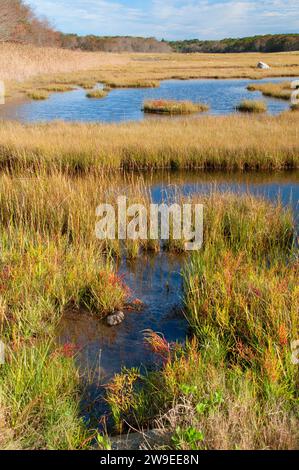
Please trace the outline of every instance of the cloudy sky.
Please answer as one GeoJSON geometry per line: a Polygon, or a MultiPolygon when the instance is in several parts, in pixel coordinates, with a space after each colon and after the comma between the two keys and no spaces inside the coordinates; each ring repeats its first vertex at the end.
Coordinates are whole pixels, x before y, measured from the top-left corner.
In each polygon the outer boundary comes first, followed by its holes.
{"type": "Polygon", "coordinates": [[[226,37],[240,37],[258,34],[299,32],[299,0],[152,0],[27,0],[37,13],[48,17],[56,28],[65,32],[74,32],[80,34],[154,36],[158,38],[175,39],[191,38],[210,39],[218,39],[226,37]]]}

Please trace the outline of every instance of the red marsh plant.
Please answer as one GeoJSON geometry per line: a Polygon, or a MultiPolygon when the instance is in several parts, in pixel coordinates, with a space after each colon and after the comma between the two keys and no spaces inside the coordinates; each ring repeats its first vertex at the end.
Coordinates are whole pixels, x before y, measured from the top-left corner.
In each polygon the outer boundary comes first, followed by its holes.
{"type": "Polygon", "coordinates": [[[104,316],[115,310],[122,309],[126,303],[131,294],[129,287],[124,283],[124,277],[112,271],[103,270],[99,272],[97,277],[90,286],[85,289],[82,296],[83,302],[87,307],[92,309],[104,316]]]}
{"type": "Polygon", "coordinates": [[[292,338],[297,337],[299,324],[298,319],[299,302],[298,293],[298,264],[290,262],[287,267],[280,263],[267,268],[249,260],[245,255],[234,256],[229,250],[217,259],[211,257],[209,253],[202,253],[195,256],[191,262],[186,281],[185,291],[188,319],[200,339],[206,326],[218,331],[220,336],[231,344],[231,349],[238,352],[235,358],[236,362],[241,357],[254,360],[260,365],[264,352],[268,350],[270,341],[276,353],[276,357],[280,355],[286,359],[286,346],[292,338]]]}
{"type": "Polygon", "coordinates": [[[165,364],[170,361],[171,357],[171,351],[172,347],[170,343],[168,343],[164,336],[161,334],[156,333],[151,330],[146,330],[144,333],[144,338],[145,342],[151,350],[161,358],[164,364],[165,364]]]}
{"type": "Polygon", "coordinates": [[[140,377],[140,372],[136,369],[123,369],[122,374],[116,374],[111,382],[106,387],[106,398],[111,408],[112,413],[117,432],[122,434],[124,425],[123,418],[134,408],[135,402],[135,387],[136,383],[140,377]]]}
{"type": "Polygon", "coordinates": [[[76,344],[72,343],[65,343],[64,345],[57,349],[54,353],[54,355],[60,355],[66,358],[72,358],[76,355],[79,350],[79,348],[76,344]]]}
{"type": "Polygon", "coordinates": [[[208,105],[200,103],[194,103],[190,101],[185,101],[165,100],[161,99],[159,100],[151,100],[145,101],[142,110],[146,113],[166,114],[173,115],[179,115],[196,113],[208,111],[209,107],[208,105]]]}

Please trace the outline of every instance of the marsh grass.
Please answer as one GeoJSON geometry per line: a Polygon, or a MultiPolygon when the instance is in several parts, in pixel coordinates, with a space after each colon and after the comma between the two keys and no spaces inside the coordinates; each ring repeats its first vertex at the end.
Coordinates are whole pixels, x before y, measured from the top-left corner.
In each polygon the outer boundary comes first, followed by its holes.
{"type": "Polygon", "coordinates": [[[27,93],[27,97],[33,100],[38,101],[46,100],[49,98],[49,94],[48,91],[44,90],[32,90],[34,91],[30,91],[27,93]]]}
{"type": "Polygon", "coordinates": [[[78,87],[88,90],[94,89],[97,84],[96,82],[88,81],[79,81],[77,84],[77,86],[80,86],[78,87]]]}
{"type": "Polygon", "coordinates": [[[21,178],[11,179],[2,175],[0,201],[1,213],[0,310],[0,335],[6,346],[6,364],[0,367],[0,407],[4,409],[7,428],[12,431],[1,446],[10,447],[15,442],[22,449],[76,449],[84,447],[90,440],[90,434],[83,424],[79,409],[81,386],[75,364],[76,345],[60,348],[55,340],[58,325],[65,309],[82,307],[101,317],[116,309],[122,308],[130,294],[123,280],[117,274],[113,260],[105,255],[103,248],[94,235],[96,205],[89,207],[91,200],[85,202],[84,197],[88,192],[87,187],[79,183],[73,187],[73,181],[62,178],[21,178]]]}
{"type": "Polygon", "coordinates": [[[57,326],[65,308],[75,308],[76,305],[88,308],[98,315],[103,314],[121,306],[128,296],[121,281],[98,255],[96,249],[92,250],[87,247],[70,246],[69,241],[65,241],[62,236],[54,242],[41,236],[33,237],[30,232],[22,233],[17,231],[8,235],[15,237],[15,246],[9,246],[7,231],[2,238],[2,263],[0,276],[2,295],[7,306],[1,329],[1,337],[6,345],[6,365],[1,367],[0,374],[1,391],[0,395],[1,405],[6,411],[6,422],[13,435],[9,440],[19,442],[21,448],[72,449],[81,448],[89,435],[80,417],[79,405],[80,401],[81,387],[72,348],[60,348],[56,345],[55,338],[57,326]]]}
{"type": "Polygon", "coordinates": [[[181,54],[177,53],[169,54],[111,54],[96,52],[71,51],[63,49],[35,47],[31,45],[21,45],[5,43],[1,45],[1,53],[0,76],[5,82],[8,92],[12,99],[32,89],[57,83],[75,86],[81,82],[104,83],[113,87],[157,87],[162,80],[173,79],[224,78],[247,78],[258,79],[268,77],[299,76],[299,62],[296,53],[263,54],[265,62],[271,64],[271,69],[266,71],[256,69],[256,63],[262,59],[260,53],[240,54],[208,54],[181,54]]]}
{"type": "Polygon", "coordinates": [[[75,89],[74,87],[69,85],[63,84],[48,84],[50,85],[43,86],[42,89],[48,92],[53,92],[60,93],[72,91],[75,89]]]}
{"type": "Polygon", "coordinates": [[[55,122],[47,124],[26,124],[3,122],[0,127],[0,165],[2,169],[16,173],[38,174],[63,172],[70,175],[97,174],[110,170],[186,169],[219,170],[278,170],[299,167],[298,139],[296,134],[298,126],[298,113],[289,112],[279,116],[244,116],[237,115],[222,117],[203,116],[199,119],[185,119],[179,124],[168,119],[148,122],[128,123],[121,125],[86,124],[55,122]]]}
{"type": "Polygon", "coordinates": [[[265,113],[267,110],[267,105],[264,101],[252,100],[244,100],[236,107],[237,111],[245,113],[265,113]]]}
{"type": "MultiPolygon", "coordinates": [[[[0,128],[0,219],[1,223],[0,284],[0,335],[6,345],[7,363],[0,367],[0,418],[8,432],[0,437],[1,448],[40,449],[84,449],[92,437],[80,418],[80,378],[75,363],[76,345],[58,346],[55,340],[58,325],[66,308],[84,307],[100,317],[125,305],[130,294],[122,278],[118,276],[113,257],[122,254],[118,240],[100,242],[94,237],[95,209],[98,203],[115,201],[115,188],[124,188],[132,202],[150,203],[149,195],[131,181],[121,182],[117,172],[121,169],[191,168],[233,170],[298,168],[298,113],[287,113],[278,117],[231,116],[217,119],[207,117],[178,124],[169,121],[119,125],[95,125],[57,123],[36,125],[2,122],[0,128]]],[[[290,211],[247,197],[214,195],[197,201],[206,205],[205,250],[191,258],[184,275],[185,310],[195,337],[184,346],[170,345],[153,334],[147,336],[147,342],[159,356],[162,370],[144,375],[135,370],[117,375],[107,391],[117,430],[125,430],[128,424],[147,427],[157,423],[174,431],[174,448],[298,448],[298,370],[288,360],[293,331],[298,331],[298,269],[294,241],[294,224],[290,211]]],[[[273,68],[267,72],[254,69],[261,54],[191,55],[96,54],[0,43],[1,56],[0,75],[6,82],[9,95],[40,93],[42,88],[104,83],[114,86],[152,86],[165,79],[252,77],[299,75],[298,53],[264,55],[273,68]]],[[[141,242],[127,245],[128,258],[136,257],[142,249],[160,250],[156,243],[141,242]]],[[[167,249],[175,251],[180,248],[172,240],[167,249]]]]}
{"type": "Polygon", "coordinates": [[[291,87],[291,83],[289,82],[282,82],[280,83],[252,84],[248,85],[247,89],[250,91],[260,91],[264,96],[274,98],[286,100],[290,100],[291,94],[292,92],[291,87]]]}
{"type": "Polygon", "coordinates": [[[23,45],[4,43],[1,47],[1,57],[0,74],[3,80],[22,80],[47,77],[48,82],[53,82],[53,77],[63,76],[69,81],[83,77],[91,79],[95,74],[100,81],[126,85],[155,83],[165,79],[220,78],[257,78],[287,76],[298,76],[299,61],[296,52],[263,54],[263,60],[271,65],[271,69],[266,71],[256,69],[256,64],[261,58],[261,53],[227,54],[182,54],[177,53],[169,54],[144,54],[140,53],[132,54],[117,54],[111,53],[72,51],[64,49],[35,47],[31,45],[23,45]]]}
{"type": "Polygon", "coordinates": [[[166,100],[160,99],[162,100],[151,100],[145,101],[142,110],[146,113],[160,114],[179,115],[190,114],[208,111],[209,107],[207,105],[199,103],[194,103],[190,101],[184,101],[166,100]]]}
{"type": "Polygon", "coordinates": [[[120,78],[119,79],[112,81],[105,81],[107,87],[114,88],[157,88],[160,86],[160,82],[158,81],[138,80],[134,81],[124,80],[120,78]]]}
{"type": "MultiPolygon", "coordinates": [[[[293,396],[293,370],[271,359],[279,351],[284,362],[287,355],[286,342],[296,328],[295,264],[284,265],[286,259],[293,260],[294,222],[290,211],[249,196],[215,194],[194,198],[193,202],[203,203],[205,207],[205,251],[193,257],[185,274],[185,296],[190,323],[199,341],[186,348],[169,346],[163,340],[155,350],[162,356],[163,371],[144,376],[138,371],[127,371],[125,375],[117,376],[109,389],[108,397],[118,430],[126,430],[126,423],[145,427],[159,418],[163,425],[175,424],[181,427],[179,443],[186,447],[191,434],[185,432],[189,426],[203,427],[205,439],[199,444],[210,448],[236,445],[246,447],[241,438],[246,430],[246,444],[253,448],[266,445],[281,448],[294,446],[292,408],[285,411],[293,396]],[[238,414],[233,414],[234,407],[240,406],[242,394],[251,385],[255,385],[243,404],[244,411],[238,432],[234,431],[238,414]],[[184,420],[177,411],[183,399],[188,405],[184,420]],[[206,417],[210,417],[221,432],[217,439],[206,417]],[[243,383],[240,368],[245,368],[248,380],[243,383]],[[267,374],[261,385],[256,373],[267,374]],[[248,360],[254,352],[254,368],[248,360]],[[274,310],[278,305],[281,312],[275,317],[274,310]],[[227,322],[228,312],[231,316],[231,327],[227,322]],[[273,419],[273,408],[280,411],[273,419]],[[209,370],[208,380],[201,381],[209,370]],[[193,361],[200,361],[200,369],[193,361]],[[288,380],[287,394],[284,380],[288,380]],[[264,396],[271,402],[268,407],[264,396]],[[257,434],[257,425],[262,426],[257,434]]],[[[115,187],[123,188],[131,202],[138,201],[148,206],[150,199],[142,181],[122,180],[115,174],[113,186],[104,171],[101,178],[95,176],[72,178],[61,173],[20,178],[2,174],[0,189],[1,254],[0,275],[1,335],[8,347],[8,363],[0,369],[1,395],[1,408],[5,410],[7,426],[13,433],[13,440],[22,448],[74,449],[84,447],[91,437],[82,424],[78,408],[80,392],[78,373],[74,364],[75,347],[59,348],[53,340],[64,309],[84,306],[101,317],[127,303],[130,294],[122,278],[117,275],[111,253],[118,253],[117,239],[110,245],[95,239],[95,209],[99,203],[115,201],[115,187]]],[[[129,258],[148,248],[141,241],[127,246],[129,258]]]]}
{"type": "Polygon", "coordinates": [[[14,432],[14,439],[24,449],[56,449],[67,450],[80,448],[87,434],[82,422],[78,417],[79,413],[78,394],[76,390],[78,389],[79,377],[72,358],[64,356],[58,348],[48,340],[40,343],[21,347],[16,351],[9,351],[9,362],[2,367],[0,376],[1,390],[1,399],[9,405],[7,416],[10,425],[14,432]]]}
{"type": "Polygon", "coordinates": [[[128,426],[143,428],[154,426],[173,431],[172,448],[186,450],[207,449],[295,449],[298,445],[298,368],[290,361],[291,343],[298,331],[298,250],[295,244],[294,222],[290,211],[247,196],[240,199],[235,195],[215,195],[205,201],[205,242],[202,250],[192,255],[185,267],[184,277],[186,312],[194,337],[184,346],[168,343],[166,339],[152,332],[146,340],[162,363],[161,371],[142,374],[139,370],[125,371],[116,377],[108,387],[107,396],[118,429],[126,430],[128,426]],[[130,381],[130,385],[125,392],[122,383],[130,381]]]}
{"type": "Polygon", "coordinates": [[[100,99],[106,97],[108,93],[107,92],[106,90],[100,89],[96,89],[91,91],[86,94],[87,98],[96,99],[100,99]]]}

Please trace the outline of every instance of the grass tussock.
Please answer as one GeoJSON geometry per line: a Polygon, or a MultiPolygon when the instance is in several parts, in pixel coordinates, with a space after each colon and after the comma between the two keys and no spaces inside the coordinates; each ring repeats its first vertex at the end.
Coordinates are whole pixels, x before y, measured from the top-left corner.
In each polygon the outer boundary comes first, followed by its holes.
{"type": "Polygon", "coordinates": [[[237,110],[240,112],[247,113],[265,113],[267,110],[267,105],[264,101],[252,100],[244,100],[237,106],[237,110]]]}
{"type": "Polygon", "coordinates": [[[125,80],[118,78],[120,79],[118,79],[114,81],[108,81],[107,80],[106,85],[111,88],[157,88],[161,85],[159,81],[140,80],[132,81],[125,80]]]}
{"type": "Polygon", "coordinates": [[[88,81],[79,81],[77,84],[77,86],[80,86],[78,87],[88,90],[94,89],[97,84],[96,82],[88,81]]]}
{"type": "Polygon", "coordinates": [[[146,101],[145,100],[142,110],[146,113],[160,114],[177,115],[182,115],[203,112],[208,111],[209,107],[207,105],[199,103],[194,103],[190,101],[161,100],[150,100],[146,101]]]}
{"type": "Polygon", "coordinates": [[[260,91],[264,96],[274,98],[286,100],[290,100],[291,94],[292,92],[291,87],[291,83],[289,82],[283,82],[276,84],[277,83],[256,84],[252,84],[248,85],[247,89],[250,91],[260,91]]]}
{"type": "Polygon", "coordinates": [[[86,94],[87,98],[96,99],[100,99],[106,97],[108,93],[105,90],[101,89],[98,89],[91,91],[86,94]]]}
{"type": "Polygon", "coordinates": [[[299,154],[297,134],[298,122],[298,113],[286,113],[280,116],[242,116],[238,115],[216,118],[207,116],[182,122],[178,126],[177,122],[169,120],[108,125],[53,122],[49,124],[24,125],[19,123],[2,122],[0,129],[0,167],[9,171],[37,173],[61,171],[70,174],[101,173],[103,169],[151,169],[166,168],[171,169],[238,170],[276,170],[299,167],[299,154]]]}
{"type": "Polygon", "coordinates": [[[27,93],[27,97],[33,100],[38,101],[46,100],[49,98],[49,94],[48,91],[44,90],[35,90],[27,93]]]}
{"type": "Polygon", "coordinates": [[[74,87],[69,85],[63,84],[51,84],[44,86],[42,89],[48,92],[52,92],[59,93],[73,91],[74,89],[74,87]]]}

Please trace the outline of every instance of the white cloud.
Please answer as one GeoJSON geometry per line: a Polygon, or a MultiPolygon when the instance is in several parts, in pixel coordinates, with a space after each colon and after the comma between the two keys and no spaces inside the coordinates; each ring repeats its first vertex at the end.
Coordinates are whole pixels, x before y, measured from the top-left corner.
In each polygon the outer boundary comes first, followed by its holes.
{"type": "Polygon", "coordinates": [[[27,2],[36,8],[37,12],[49,17],[57,28],[67,32],[76,32],[80,34],[117,35],[135,35],[165,37],[166,39],[187,38],[215,39],[226,37],[239,37],[248,35],[289,32],[296,32],[299,28],[299,17],[298,0],[186,0],[185,2],[177,0],[146,0],[141,2],[125,0],[27,0],[27,2]]]}

